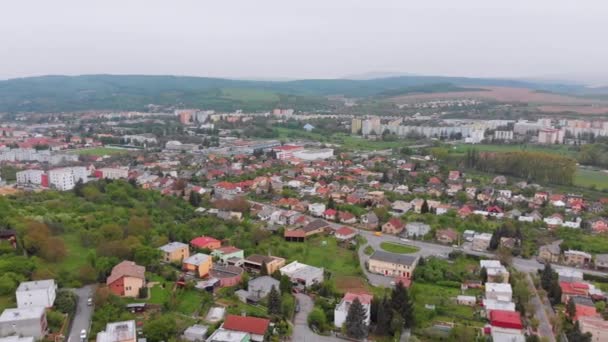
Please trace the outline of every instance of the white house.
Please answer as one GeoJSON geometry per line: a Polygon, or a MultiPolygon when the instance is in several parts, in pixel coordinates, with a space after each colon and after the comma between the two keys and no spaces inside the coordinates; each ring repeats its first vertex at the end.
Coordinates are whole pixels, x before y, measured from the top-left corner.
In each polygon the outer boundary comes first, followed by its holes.
{"type": "Polygon", "coordinates": [[[56,296],[57,285],[54,280],[51,279],[47,280],[42,280],[26,282],[22,282],[16,290],[17,308],[40,307],[49,308],[53,306],[56,296]]]}
{"type": "Polygon", "coordinates": [[[318,217],[322,217],[326,209],[326,205],[322,203],[313,203],[308,205],[308,210],[312,216],[318,217]]]}
{"type": "Polygon", "coordinates": [[[360,294],[347,292],[344,296],[340,303],[336,307],[334,311],[334,322],[335,326],[341,328],[346,320],[347,315],[350,307],[356,297],[363,306],[366,312],[365,324],[369,327],[370,321],[370,313],[372,296],[368,294],[360,294]]]}
{"type": "Polygon", "coordinates": [[[300,263],[297,261],[295,261],[279,269],[281,274],[289,277],[292,283],[304,285],[306,287],[313,286],[311,285],[322,283],[324,279],[324,269],[300,263]]]}
{"type": "Polygon", "coordinates": [[[30,336],[37,340],[41,339],[46,335],[47,329],[47,323],[45,309],[44,307],[38,306],[39,307],[16,308],[5,309],[0,316],[0,337],[4,337],[13,335],[30,336]]]}
{"type": "Polygon", "coordinates": [[[510,283],[493,283],[487,282],[485,285],[485,299],[493,299],[499,301],[508,302],[512,302],[512,289],[510,283]]]}

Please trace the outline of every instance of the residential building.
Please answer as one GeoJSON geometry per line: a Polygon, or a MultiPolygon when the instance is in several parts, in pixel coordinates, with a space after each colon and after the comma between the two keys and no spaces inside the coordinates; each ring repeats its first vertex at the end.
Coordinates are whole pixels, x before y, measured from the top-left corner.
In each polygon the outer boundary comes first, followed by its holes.
{"type": "Polygon", "coordinates": [[[221,241],[218,240],[214,238],[205,236],[201,236],[195,238],[190,241],[190,243],[193,248],[202,249],[206,249],[213,250],[217,248],[221,247],[221,241]]]}
{"type": "Polygon", "coordinates": [[[559,144],[563,143],[564,137],[564,131],[559,129],[547,128],[543,128],[538,131],[538,144],[559,144]]]}
{"type": "Polygon", "coordinates": [[[108,323],[107,322],[105,330],[97,333],[96,342],[135,342],[138,340],[137,336],[136,325],[134,319],[129,321],[124,321],[108,323]]]}
{"type": "Polygon", "coordinates": [[[492,299],[483,299],[483,303],[486,313],[488,313],[494,310],[513,311],[515,311],[515,303],[514,303],[510,301],[504,301],[492,299]]]}
{"type": "Polygon", "coordinates": [[[389,221],[383,225],[382,226],[382,232],[388,234],[394,234],[396,235],[400,233],[404,230],[405,226],[405,224],[398,218],[394,217],[390,219],[389,220],[389,221]]]}
{"type": "Polygon", "coordinates": [[[96,169],[94,173],[94,176],[98,178],[115,180],[116,179],[127,179],[129,174],[129,170],[125,168],[111,168],[107,167],[109,168],[104,168],[96,169]]]}
{"type": "Polygon", "coordinates": [[[592,258],[591,254],[585,252],[574,250],[568,250],[564,252],[564,261],[566,264],[573,265],[582,266],[586,265],[591,262],[592,258]]]}
{"type": "Polygon", "coordinates": [[[78,181],[87,182],[88,173],[85,167],[77,166],[79,167],[67,167],[63,168],[53,169],[48,172],[48,177],[49,185],[61,191],[65,191],[73,189],[75,185],[78,181]]]}
{"type": "Polygon", "coordinates": [[[239,259],[244,259],[244,251],[240,249],[233,246],[224,246],[226,247],[221,247],[216,249],[211,252],[211,256],[219,258],[219,260],[223,263],[227,263],[229,258],[230,259],[234,258],[239,259]]]}
{"type": "Polygon", "coordinates": [[[5,309],[0,316],[0,337],[5,337],[13,335],[30,336],[37,340],[41,339],[46,335],[48,326],[46,317],[45,308],[41,306],[36,307],[16,308],[5,309]]]}
{"type": "Polygon", "coordinates": [[[424,236],[430,232],[431,228],[428,224],[423,223],[419,222],[409,222],[405,227],[406,231],[406,235],[411,238],[414,237],[418,238],[424,236]]]}
{"type": "Polygon", "coordinates": [[[35,307],[39,306],[49,308],[53,306],[56,297],[57,285],[53,279],[41,280],[25,282],[21,282],[15,293],[17,302],[17,307],[22,308],[35,307]]]}
{"type": "Polygon", "coordinates": [[[358,234],[356,230],[355,230],[345,226],[340,228],[335,231],[335,236],[337,240],[341,241],[345,241],[353,239],[358,234]]]}
{"type": "Polygon", "coordinates": [[[437,231],[435,236],[438,242],[445,244],[452,244],[457,241],[458,237],[458,232],[452,229],[448,228],[449,229],[441,229],[437,231]]]}
{"type": "Polygon", "coordinates": [[[583,275],[582,271],[571,269],[562,268],[558,268],[555,270],[558,274],[558,278],[559,282],[583,282],[583,275]]]}
{"type": "Polygon", "coordinates": [[[555,263],[559,261],[560,253],[561,252],[559,244],[555,243],[551,243],[553,244],[544,245],[539,248],[539,252],[538,256],[540,260],[544,262],[555,263]]]}
{"type": "Polygon", "coordinates": [[[211,279],[217,279],[219,287],[226,287],[238,285],[241,281],[244,270],[240,267],[229,265],[222,266],[218,265],[214,265],[209,271],[209,275],[211,279]]]}
{"type": "Polygon", "coordinates": [[[18,184],[23,185],[29,184],[36,185],[43,185],[43,179],[47,177],[43,170],[29,169],[31,170],[26,170],[20,171],[16,173],[16,180],[18,184]]]}
{"type": "Polygon", "coordinates": [[[182,335],[182,339],[187,341],[194,342],[204,342],[206,334],[207,334],[208,328],[207,326],[198,324],[194,324],[186,329],[182,335]]]}
{"type": "Polygon", "coordinates": [[[344,296],[340,302],[336,307],[334,311],[334,325],[339,328],[341,328],[345,322],[350,307],[356,298],[362,305],[366,313],[365,319],[365,323],[368,327],[370,324],[370,317],[371,303],[373,296],[369,294],[361,293],[355,293],[347,292],[344,296]]]}
{"type": "Polygon", "coordinates": [[[509,273],[505,267],[497,260],[480,260],[480,267],[486,269],[487,278],[487,282],[494,283],[509,283],[509,273]]]}
{"type": "Polygon", "coordinates": [[[373,230],[377,228],[379,224],[379,219],[376,214],[372,211],[370,211],[370,212],[361,216],[361,222],[364,226],[364,227],[368,229],[373,230]]]}
{"type": "Polygon", "coordinates": [[[261,276],[248,281],[248,294],[249,298],[257,300],[264,298],[268,295],[273,285],[277,291],[280,291],[280,282],[272,277],[270,276],[261,276]]]}
{"type": "Polygon", "coordinates": [[[35,340],[32,336],[22,337],[21,337],[17,335],[11,335],[13,336],[4,337],[0,337],[0,342],[35,342],[35,340]]]}
{"type": "Polygon", "coordinates": [[[212,266],[212,260],[211,256],[206,254],[201,253],[197,253],[183,260],[183,270],[187,272],[191,272],[200,278],[202,278],[208,275],[210,270],[212,266]]]}
{"type": "Polygon", "coordinates": [[[247,333],[251,335],[251,340],[257,342],[262,342],[270,324],[270,320],[264,318],[252,317],[248,316],[228,315],[225,320],[221,328],[232,331],[241,332],[247,333]]]}
{"type": "Polygon", "coordinates": [[[166,262],[181,262],[190,256],[189,246],[187,244],[179,242],[171,242],[167,244],[160,247],[159,248],[162,254],[162,260],[166,262]]]}
{"type": "Polygon", "coordinates": [[[504,131],[498,130],[494,132],[494,140],[508,141],[513,140],[514,132],[512,131],[504,131]]]}
{"type": "Polygon", "coordinates": [[[295,261],[279,269],[281,274],[288,276],[293,284],[301,285],[305,287],[309,287],[313,285],[322,283],[324,279],[324,269],[300,263],[297,261],[295,261]]]}
{"type": "Polygon", "coordinates": [[[263,265],[266,265],[266,273],[270,275],[285,265],[285,259],[283,258],[272,256],[266,256],[257,254],[253,254],[244,259],[243,267],[250,272],[259,273],[263,265]]]}
{"type": "Polygon", "coordinates": [[[512,302],[512,289],[510,283],[494,283],[486,282],[485,287],[485,299],[493,299],[499,301],[508,302],[512,302]]]}
{"type": "Polygon", "coordinates": [[[595,257],[595,267],[599,269],[608,269],[608,254],[596,254],[595,257]]]}
{"type": "Polygon", "coordinates": [[[368,263],[368,269],[370,272],[382,274],[386,276],[400,277],[411,278],[411,277],[418,262],[419,258],[418,256],[395,254],[382,251],[375,251],[370,257],[368,263]]]}
{"type": "Polygon", "coordinates": [[[308,210],[312,216],[318,217],[322,217],[326,209],[326,205],[322,203],[313,203],[308,205],[308,210]]]}
{"type": "Polygon", "coordinates": [[[224,328],[220,328],[215,330],[211,336],[205,342],[247,342],[251,341],[251,335],[245,332],[238,332],[222,329],[224,328]]]}
{"type": "Polygon", "coordinates": [[[473,237],[472,244],[472,249],[476,251],[486,251],[489,247],[492,236],[492,234],[486,233],[478,233],[473,237]]]}
{"type": "Polygon", "coordinates": [[[145,267],[138,265],[132,261],[122,261],[112,269],[110,276],[107,279],[106,283],[112,293],[118,296],[127,297],[137,297],[141,288],[145,286],[145,267]]]}
{"type": "Polygon", "coordinates": [[[588,316],[584,317],[581,317],[578,321],[580,329],[582,333],[591,333],[592,337],[591,341],[595,342],[599,342],[608,341],[608,322],[601,317],[597,316],[588,316]]]}

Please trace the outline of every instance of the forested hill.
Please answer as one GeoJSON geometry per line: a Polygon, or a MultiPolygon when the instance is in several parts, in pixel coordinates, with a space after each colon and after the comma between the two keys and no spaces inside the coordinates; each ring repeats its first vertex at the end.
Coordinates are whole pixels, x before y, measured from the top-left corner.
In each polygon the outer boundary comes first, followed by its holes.
{"type": "Polygon", "coordinates": [[[553,84],[537,84],[529,82],[513,80],[432,76],[407,76],[366,80],[331,79],[324,80],[264,81],[237,80],[216,78],[170,76],[113,75],[85,75],[81,76],[46,76],[15,79],[0,81],[0,112],[30,112],[71,111],[94,109],[142,110],[149,104],[204,108],[219,110],[268,110],[276,106],[287,106],[305,110],[327,108],[329,104],[325,97],[329,95],[343,95],[349,97],[367,97],[400,92],[406,93],[411,89],[427,89],[433,92],[433,85],[467,87],[498,86],[521,87],[554,92],[576,92],[580,90],[579,86],[553,84]]]}

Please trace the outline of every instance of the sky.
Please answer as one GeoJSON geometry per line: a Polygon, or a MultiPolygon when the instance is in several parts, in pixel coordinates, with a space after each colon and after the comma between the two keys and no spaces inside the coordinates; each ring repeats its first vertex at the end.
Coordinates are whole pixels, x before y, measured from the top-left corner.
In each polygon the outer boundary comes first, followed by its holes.
{"type": "Polygon", "coordinates": [[[415,1],[361,0],[173,0],[37,0],[4,1],[0,9],[0,79],[53,74],[153,74],[266,79],[335,78],[372,72],[387,72],[429,75],[518,78],[522,77],[608,79],[608,0],[421,0],[415,1]]]}

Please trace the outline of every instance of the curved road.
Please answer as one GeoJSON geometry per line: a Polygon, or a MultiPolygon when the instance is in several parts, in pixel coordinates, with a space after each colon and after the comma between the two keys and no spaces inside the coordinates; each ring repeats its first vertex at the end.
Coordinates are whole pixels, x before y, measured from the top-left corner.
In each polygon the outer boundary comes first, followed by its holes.
{"type": "MultiPolygon", "coordinates": [[[[345,341],[335,337],[325,336],[316,334],[308,327],[307,320],[308,315],[312,310],[314,306],[314,303],[310,297],[302,293],[298,293],[295,295],[300,307],[299,312],[295,314],[294,325],[292,340],[296,342],[330,342],[345,341]]],[[[333,324],[333,322],[328,322],[329,324],[333,324]]]]}

